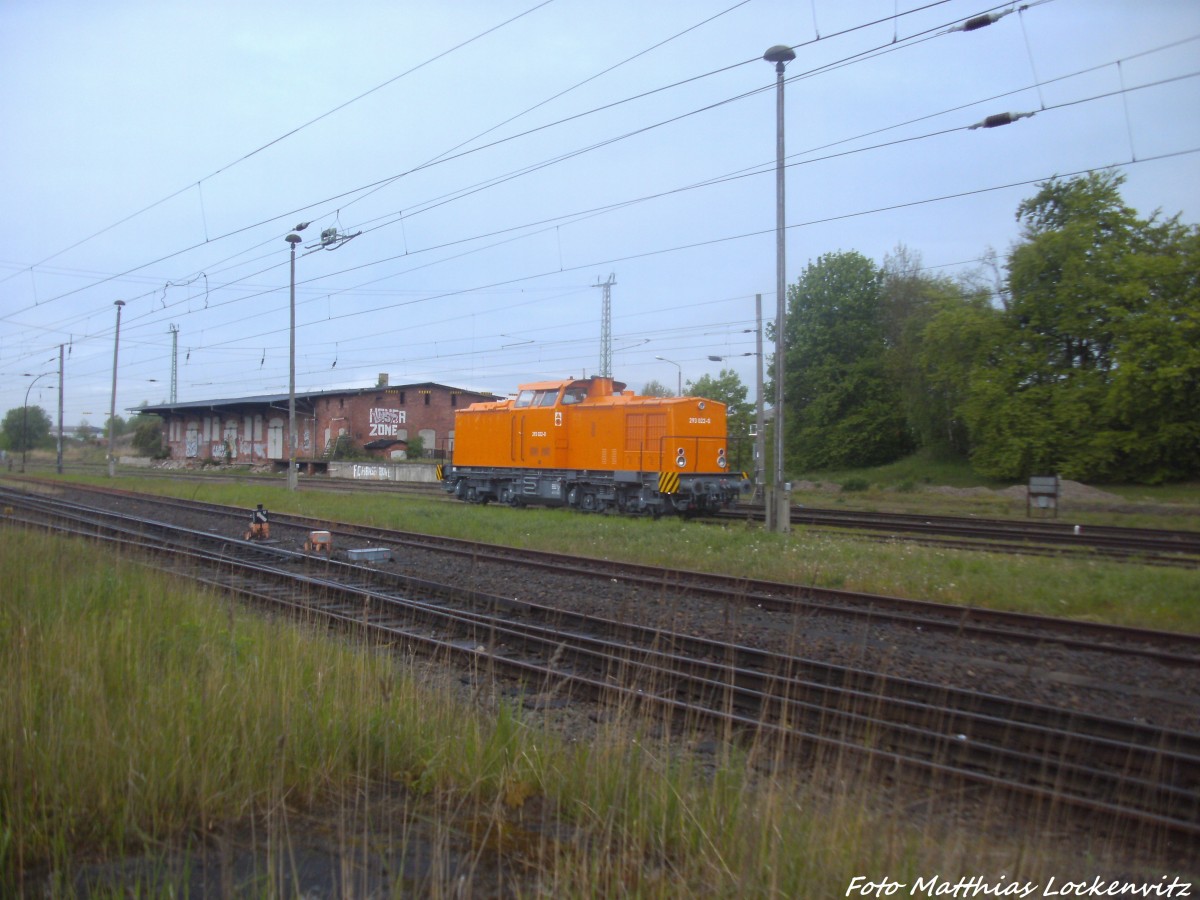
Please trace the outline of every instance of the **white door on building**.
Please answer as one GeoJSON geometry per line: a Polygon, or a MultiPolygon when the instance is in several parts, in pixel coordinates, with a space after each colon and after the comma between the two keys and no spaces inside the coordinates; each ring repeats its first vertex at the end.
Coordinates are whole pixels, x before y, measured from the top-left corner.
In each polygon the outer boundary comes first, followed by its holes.
{"type": "Polygon", "coordinates": [[[283,459],[284,437],[284,421],[280,418],[273,418],[268,421],[267,438],[267,459],[283,459]]]}

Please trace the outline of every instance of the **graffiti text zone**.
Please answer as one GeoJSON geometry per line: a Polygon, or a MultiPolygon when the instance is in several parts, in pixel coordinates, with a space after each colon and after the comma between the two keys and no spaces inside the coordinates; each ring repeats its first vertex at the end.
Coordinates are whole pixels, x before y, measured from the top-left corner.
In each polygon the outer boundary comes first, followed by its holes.
{"type": "Polygon", "coordinates": [[[400,427],[406,423],[406,411],[388,408],[370,408],[369,413],[369,436],[374,437],[395,437],[399,435],[400,427]]]}

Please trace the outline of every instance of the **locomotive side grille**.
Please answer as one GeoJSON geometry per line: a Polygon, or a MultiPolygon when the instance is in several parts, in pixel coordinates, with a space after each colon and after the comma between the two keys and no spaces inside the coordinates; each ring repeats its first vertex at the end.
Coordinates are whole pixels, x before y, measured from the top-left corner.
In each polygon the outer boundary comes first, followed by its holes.
{"type": "Polygon", "coordinates": [[[626,451],[637,452],[652,446],[657,446],[659,441],[667,434],[667,418],[665,413],[629,413],[626,418],[626,451]]]}
{"type": "Polygon", "coordinates": [[[645,423],[646,415],[639,413],[629,413],[626,418],[626,450],[636,452],[641,450],[645,442],[645,423]]]}
{"type": "Polygon", "coordinates": [[[665,413],[653,413],[647,414],[646,431],[646,438],[648,445],[656,445],[667,433],[667,417],[665,413]]]}

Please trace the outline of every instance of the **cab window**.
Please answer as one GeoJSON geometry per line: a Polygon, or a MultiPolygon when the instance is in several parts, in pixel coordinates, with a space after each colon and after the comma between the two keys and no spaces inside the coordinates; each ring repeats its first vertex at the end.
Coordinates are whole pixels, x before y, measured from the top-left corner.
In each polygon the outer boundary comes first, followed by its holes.
{"type": "Polygon", "coordinates": [[[540,392],[537,399],[537,405],[541,407],[551,407],[555,405],[557,397],[557,390],[540,392]]]}
{"type": "Polygon", "coordinates": [[[525,408],[533,405],[534,397],[534,392],[530,390],[522,390],[518,395],[514,404],[514,408],[525,408]]]}
{"type": "Polygon", "coordinates": [[[564,405],[569,405],[581,402],[587,397],[587,390],[586,386],[573,386],[565,389],[562,400],[564,405]]]}

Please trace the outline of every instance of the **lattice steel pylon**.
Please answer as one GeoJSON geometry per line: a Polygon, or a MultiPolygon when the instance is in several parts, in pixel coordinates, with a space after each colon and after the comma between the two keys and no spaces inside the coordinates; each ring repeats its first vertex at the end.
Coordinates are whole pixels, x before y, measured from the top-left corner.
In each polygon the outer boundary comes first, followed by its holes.
{"type": "Polygon", "coordinates": [[[604,282],[597,282],[596,286],[603,289],[601,325],[601,346],[599,372],[600,377],[612,378],[612,342],[611,319],[611,288],[615,283],[615,273],[610,273],[608,280],[604,282]]]}

